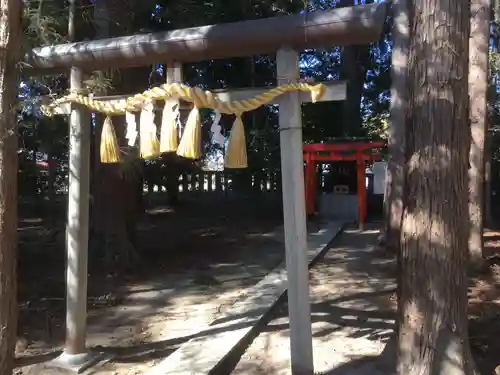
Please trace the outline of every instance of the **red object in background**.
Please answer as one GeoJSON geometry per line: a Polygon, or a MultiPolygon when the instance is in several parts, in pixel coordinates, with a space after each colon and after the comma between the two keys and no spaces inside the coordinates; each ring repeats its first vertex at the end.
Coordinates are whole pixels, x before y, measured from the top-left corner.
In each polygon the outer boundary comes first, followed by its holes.
{"type": "Polygon", "coordinates": [[[372,150],[386,147],[385,142],[379,141],[371,141],[367,142],[349,142],[334,144],[303,144],[303,154],[306,165],[305,170],[305,188],[306,212],[308,216],[315,214],[315,203],[317,192],[317,164],[323,162],[327,163],[337,161],[356,161],[357,180],[358,213],[359,225],[361,229],[364,227],[367,211],[366,182],[366,162],[371,161],[378,161],[381,157],[380,153],[372,150]]]}

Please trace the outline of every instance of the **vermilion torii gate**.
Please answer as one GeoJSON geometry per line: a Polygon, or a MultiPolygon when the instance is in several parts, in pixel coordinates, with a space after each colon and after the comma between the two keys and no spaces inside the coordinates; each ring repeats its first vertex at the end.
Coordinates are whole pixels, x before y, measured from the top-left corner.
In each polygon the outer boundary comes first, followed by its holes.
{"type": "Polygon", "coordinates": [[[370,142],[351,142],[336,144],[305,144],[303,148],[305,167],[305,185],[306,215],[313,215],[315,212],[315,206],[317,191],[317,165],[322,162],[325,163],[339,161],[351,161],[356,162],[357,195],[358,201],[358,216],[359,228],[363,229],[365,222],[367,211],[366,184],[366,163],[380,160],[381,156],[377,151],[373,152],[373,149],[383,148],[386,146],[385,142],[379,141],[374,141],[370,142]],[[346,151],[352,151],[348,154],[345,154],[346,151]]]}
{"type": "MultiPolygon", "coordinates": [[[[81,90],[83,73],[91,70],[140,66],[167,62],[169,82],[181,81],[180,63],[214,59],[276,53],[278,84],[293,83],[299,79],[299,51],[305,48],[340,46],[371,43],[379,39],[386,16],[387,3],[378,3],[347,8],[200,27],[156,33],[50,46],[34,49],[24,58],[28,66],[23,73],[32,75],[58,73],[71,69],[71,90],[81,90]]],[[[297,92],[281,96],[278,102],[280,106],[279,116],[285,241],[288,288],[292,374],[313,375],[312,343],[306,247],[306,219],[302,143],[301,97],[297,92]]],[[[88,224],[90,146],[90,121],[84,121],[86,109],[72,104],[69,137],[69,184],[67,226],[67,295],[66,348],[59,361],[79,371],[93,361],[85,346],[87,282],[88,224]]],[[[344,91],[340,98],[331,93],[325,96],[331,100],[345,99],[345,86],[340,86],[344,91]]],[[[250,97],[252,93],[239,91],[237,95],[250,97]]]]}

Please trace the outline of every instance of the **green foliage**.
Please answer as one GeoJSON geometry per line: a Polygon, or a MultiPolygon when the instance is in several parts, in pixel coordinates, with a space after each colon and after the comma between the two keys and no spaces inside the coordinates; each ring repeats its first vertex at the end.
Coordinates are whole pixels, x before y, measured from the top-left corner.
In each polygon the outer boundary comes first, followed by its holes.
{"type": "Polygon", "coordinates": [[[57,0],[30,0],[25,2],[23,17],[23,21],[25,32],[24,47],[26,51],[36,46],[44,46],[65,41],[65,28],[67,31],[67,21],[68,15],[66,7],[62,6],[61,1],[57,0]]]}
{"type": "Polygon", "coordinates": [[[499,71],[500,71],[500,54],[499,52],[494,50],[490,50],[489,55],[490,70],[490,74],[494,74],[499,71]]]}
{"type": "Polygon", "coordinates": [[[379,139],[388,140],[388,113],[381,113],[383,114],[378,114],[369,118],[365,123],[365,128],[367,132],[368,137],[372,139],[379,139]]]}

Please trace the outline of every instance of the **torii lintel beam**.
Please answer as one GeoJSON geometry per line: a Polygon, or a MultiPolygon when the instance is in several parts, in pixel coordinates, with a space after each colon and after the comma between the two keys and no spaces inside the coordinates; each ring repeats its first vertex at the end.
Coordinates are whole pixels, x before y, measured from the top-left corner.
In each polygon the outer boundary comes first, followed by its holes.
{"type": "Polygon", "coordinates": [[[75,66],[88,70],[142,66],[169,61],[192,62],[223,58],[249,56],[259,54],[274,53],[284,45],[299,50],[307,48],[364,44],[376,41],[380,38],[385,20],[388,3],[383,2],[324,11],[318,11],[300,14],[198,27],[171,31],[72,43],[36,48],[26,55],[25,60],[26,65],[25,74],[44,74],[61,72],[75,66]]]}

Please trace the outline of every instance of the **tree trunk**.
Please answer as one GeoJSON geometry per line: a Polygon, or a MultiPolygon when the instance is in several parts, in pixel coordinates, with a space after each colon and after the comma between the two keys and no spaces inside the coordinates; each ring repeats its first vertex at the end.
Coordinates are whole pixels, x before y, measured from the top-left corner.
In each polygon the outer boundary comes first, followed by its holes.
{"type": "MultiPolygon", "coordinates": [[[[491,133],[487,124],[487,128],[485,136],[485,147],[484,162],[485,166],[484,177],[484,188],[483,192],[484,196],[483,208],[484,206],[483,219],[483,227],[489,227],[493,226],[492,208],[492,204],[491,200],[492,196],[491,187],[491,160],[492,156],[491,139],[491,133]]],[[[489,124],[489,120],[493,111],[493,107],[492,98],[497,93],[492,93],[491,84],[489,84],[488,93],[488,119],[486,123],[489,124]]]]}
{"type": "MultiPolygon", "coordinates": [[[[137,224],[142,203],[142,186],[144,163],[143,161],[129,159],[121,165],[101,166],[102,170],[101,180],[103,184],[101,190],[106,201],[103,207],[107,211],[105,224],[108,247],[107,252],[113,253],[121,259],[122,265],[128,267],[137,265],[139,258],[135,248],[137,224]]],[[[122,72],[121,77],[128,77],[117,84],[121,93],[131,94],[144,91],[147,87],[138,86],[148,84],[149,70],[142,68],[122,72]],[[135,79],[127,78],[131,76],[135,79]]],[[[113,120],[117,137],[121,150],[128,154],[135,153],[139,157],[137,149],[128,146],[125,137],[125,119],[123,115],[113,120]]]]}
{"type": "MultiPolygon", "coordinates": [[[[404,197],[403,193],[405,180],[404,176],[405,156],[405,134],[408,109],[408,100],[409,96],[407,84],[408,74],[409,20],[409,0],[393,0],[392,6],[393,14],[393,26],[392,30],[393,46],[391,66],[391,95],[388,144],[389,152],[384,199],[384,216],[385,224],[383,234],[386,250],[397,255],[397,275],[398,295],[400,295],[401,281],[401,262],[400,239],[404,197]]],[[[381,356],[381,365],[387,367],[389,372],[393,372],[397,347],[398,327],[396,323],[393,334],[388,341],[381,356]]]]}
{"type": "MultiPolygon", "coordinates": [[[[343,114],[342,112],[344,126],[343,129],[351,135],[359,136],[362,128],[361,105],[363,90],[366,74],[366,69],[370,56],[370,45],[353,45],[343,47],[341,57],[341,79],[347,81],[346,94],[346,99],[343,103],[343,114]]],[[[354,0],[344,0],[337,3],[337,7],[348,7],[357,5],[354,0]]]]}
{"type": "MultiPolygon", "coordinates": [[[[92,196],[91,205],[91,239],[94,245],[97,244],[97,247],[101,247],[105,243],[106,225],[105,218],[107,213],[105,205],[106,201],[103,193],[104,185],[103,176],[104,172],[101,168],[100,155],[100,143],[104,116],[97,113],[92,141],[93,160],[91,170],[91,192],[92,196]]],[[[110,37],[109,29],[110,19],[108,12],[107,5],[105,0],[96,0],[94,7],[94,15],[95,35],[96,39],[102,39],[110,37]]],[[[91,251],[95,251],[94,246],[92,246],[91,251]]]]}
{"type": "MultiPolygon", "coordinates": [[[[168,195],[168,203],[172,206],[178,205],[179,201],[179,179],[181,172],[182,168],[179,160],[176,154],[169,153],[162,155],[163,162],[166,166],[165,170],[167,197],[168,195]]],[[[148,192],[150,191],[148,185],[148,192]]]]}
{"type": "Polygon", "coordinates": [[[393,48],[391,66],[391,78],[392,82],[389,124],[389,136],[388,140],[389,158],[386,177],[386,189],[384,197],[385,241],[386,249],[392,253],[397,253],[399,249],[400,232],[403,206],[404,166],[405,150],[405,127],[408,95],[407,88],[408,44],[409,27],[408,0],[393,0],[394,19],[393,24],[393,48]]]}
{"type": "Polygon", "coordinates": [[[39,167],[37,163],[38,143],[36,141],[38,137],[37,130],[34,126],[32,140],[32,145],[33,145],[31,150],[33,157],[31,161],[32,165],[31,169],[33,170],[33,180],[30,193],[33,194],[35,205],[35,214],[41,217],[45,217],[44,207],[43,202],[43,193],[41,190],[39,193],[39,189],[42,185],[39,183],[41,174],[39,167]]]}
{"type": "MultiPolygon", "coordinates": [[[[94,138],[95,158],[93,172],[94,217],[96,222],[93,227],[93,233],[98,247],[102,248],[108,261],[114,263],[118,261],[123,266],[132,266],[138,259],[134,248],[136,243],[136,223],[141,203],[137,193],[142,175],[142,169],[130,172],[131,168],[120,165],[105,165],[100,162],[99,152],[103,118],[98,117],[94,138]]],[[[113,0],[101,0],[96,2],[95,15],[97,27],[96,33],[99,38],[114,36],[122,33],[120,27],[128,27],[131,22],[129,13],[124,11],[129,5],[113,0]]],[[[143,87],[138,88],[133,84],[139,80],[143,84],[147,83],[149,72],[143,73],[143,68],[140,74],[136,74],[131,69],[116,78],[121,78],[121,82],[114,82],[122,93],[132,94],[138,91],[142,91],[143,87]],[[131,81],[130,76],[135,78],[131,81]]],[[[116,117],[113,122],[120,147],[126,147],[124,133],[124,117],[116,117]]]]}
{"type": "Polygon", "coordinates": [[[485,160],[484,156],[485,148],[485,135],[487,131],[487,103],[488,81],[488,67],[490,32],[490,0],[472,0],[470,20],[471,25],[469,45],[469,112],[471,132],[471,139],[469,159],[469,208],[470,222],[469,245],[470,267],[477,271],[483,264],[483,224],[485,160]]]}
{"type": "Polygon", "coordinates": [[[47,200],[45,208],[45,214],[48,219],[49,225],[54,228],[56,220],[56,210],[53,208],[56,206],[55,197],[56,166],[57,161],[54,156],[54,151],[53,153],[54,146],[52,142],[51,142],[48,148],[47,153],[48,172],[47,181],[47,200]]]}
{"type": "MultiPolygon", "coordinates": [[[[491,200],[492,196],[491,175],[492,151],[492,135],[488,127],[487,129],[485,143],[485,173],[484,180],[484,226],[494,226],[491,200]]],[[[491,5],[493,6],[492,12],[493,18],[493,35],[492,51],[498,53],[500,42],[500,32],[499,28],[500,24],[500,0],[493,0],[491,5]]],[[[488,107],[488,120],[492,119],[495,115],[495,110],[494,105],[497,99],[496,85],[497,81],[491,70],[488,70],[488,84],[489,82],[487,99],[488,107]]]]}
{"type": "Polygon", "coordinates": [[[357,45],[353,46],[347,46],[343,48],[342,53],[341,79],[347,81],[346,94],[346,99],[343,103],[343,121],[344,125],[343,129],[350,134],[358,136],[361,134],[362,125],[361,112],[361,102],[366,73],[366,65],[370,55],[369,46],[364,45],[360,46],[357,45]]]}
{"type": "Polygon", "coordinates": [[[1,141],[0,146],[0,374],[11,374],[12,372],[17,329],[17,286],[16,263],[17,201],[17,175],[18,171],[17,138],[17,127],[13,105],[17,94],[17,64],[22,45],[21,36],[22,3],[18,0],[0,0],[0,137],[1,141]]]}
{"type": "Polygon", "coordinates": [[[470,143],[468,120],[467,74],[468,68],[469,4],[467,0],[431,0],[425,1],[411,0],[410,5],[410,32],[408,73],[409,101],[406,137],[405,189],[401,241],[401,273],[398,301],[398,341],[397,374],[402,375],[468,375],[473,373],[467,329],[467,277],[466,268],[468,256],[468,150],[470,143]]]}

